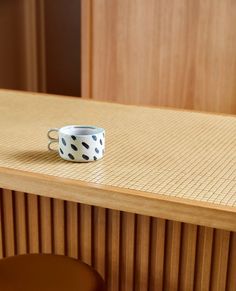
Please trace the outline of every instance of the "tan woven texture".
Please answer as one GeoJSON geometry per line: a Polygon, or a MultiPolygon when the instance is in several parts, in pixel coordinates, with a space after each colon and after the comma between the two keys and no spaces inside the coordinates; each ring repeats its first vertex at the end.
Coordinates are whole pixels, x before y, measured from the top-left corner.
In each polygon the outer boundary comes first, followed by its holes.
{"type": "Polygon", "coordinates": [[[2,91],[0,95],[0,166],[61,177],[131,189],[200,201],[205,201],[221,205],[236,206],[236,118],[232,116],[224,116],[183,111],[120,105],[82,100],[78,98],[68,98],[45,95],[2,91]],[[71,124],[86,124],[100,126],[106,128],[106,151],[104,159],[89,163],[72,163],[61,160],[57,153],[48,151],[46,134],[48,129],[52,127],[60,127],[71,124]]]}

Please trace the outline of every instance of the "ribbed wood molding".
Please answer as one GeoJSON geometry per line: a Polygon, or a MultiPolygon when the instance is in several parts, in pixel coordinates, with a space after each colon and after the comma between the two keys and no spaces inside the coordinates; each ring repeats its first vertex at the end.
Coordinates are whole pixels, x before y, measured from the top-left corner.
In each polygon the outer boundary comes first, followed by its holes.
{"type": "Polygon", "coordinates": [[[64,201],[2,189],[0,193],[0,258],[4,257],[27,253],[47,253],[62,254],[72,257],[81,259],[96,268],[106,280],[108,287],[108,291],[156,291],[181,290],[208,291],[234,291],[236,284],[236,233],[222,230],[171,221],[123,212],[64,201]]]}

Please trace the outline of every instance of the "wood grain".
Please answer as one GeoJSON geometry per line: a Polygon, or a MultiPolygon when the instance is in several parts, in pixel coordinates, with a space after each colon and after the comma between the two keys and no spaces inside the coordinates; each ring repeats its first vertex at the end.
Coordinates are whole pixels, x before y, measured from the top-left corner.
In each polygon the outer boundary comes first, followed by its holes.
{"type": "Polygon", "coordinates": [[[72,202],[66,202],[66,254],[71,257],[76,258],[78,258],[78,206],[76,203],[72,202]]]}
{"type": "Polygon", "coordinates": [[[92,82],[92,38],[93,30],[92,32],[93,24],[92,26],[93,18],[92,10],[93,8],[92,1],[90,0],[81,0],[81,35],[81,47],[82,45],[81,54],[82,55],[81,60],[82,69],[81,76],[81,82],[82,94],[83,98],[90,98],[91,96],[92,82]]]}
{"type": "Polygon", "coordinates": [[[24,16],[23,15],[22,2],[14,1],[1,1],[0,4],[1,18],[2,24],[0,27],[1,42],[0,51],[0,61],[1,65],[0,72],[0,88],[8,88],[22,90],[26,90],[27,86],[25,78],[25,67],[24,56],[25,51],[24,46],[25,44],[23,40],[24,38],[24,28],[22,24],[24,16]]]}
{"type": "Polygon", "coordinates": [[[52,213],[51,198],[45,197],[40,197],[39,201],[40,215],[40,226],[41,252],[44,253],[52,253],[52,213]]]}
{"type": "Polygon", "coordinates": [[[53,199],[53,247],[54,253],[60,255],[64,255],[65,253],[65,202],[62,200],[57,199],[53,199]]]}
{"type": "Polygon", "coordinates": [[[235,78],[236,68],[235,64],[236,58],[236,7],[234,1],[228,0],[224,1],[206,0],[195,1],[183,0],[172,1],[160,0],[151,0],[147,3],[142,0],[133,0],[129,1],[123,0],[88,1],[93,8],[88,9],[87,4],[82,6],[82,60],[82,74],[86,75],[86,81],[82,82],[82,95],[93,99],[108,100],[132,104],[151,104],[218,112],[227,112],[236,113],[236,93],[235,78]],[[92,53],[88,56],[90,49],[92,53]]]}
{"type": "Polygon", "coordinates": [[[27,241],[27,236],[26,207],[26,197],[25,193],[19,192],[15,192],[14,195],[14,201],[15,221],[15,232],[16,248],[16,252],[18,255],[27,253],[28,246],[27,241]]]}
{"type": "Polygon", "coordinates": [[[220,290],[235,291],[235,271],[236,239],[235,232],[232,232],[141,215],[127,212],[119,211],[54,199],[50,207],[49,199],[43,199],[39,196],[6,190],[0,190],[0,198],[0,227],[0,246],[1,256],[5,257],[12,254],[50,251],[54,253],[63,254],[85,260],[102,274],[105,278],[109,291],[117,290],[122,291],[139,290],[143,291],[170,290],[184,291],[189,290],[199,291],[220,290]],[[46,229],[46,222],[42,222],[42,214],[47,218],[51,211],[51,225],[46,229]],[[23,237],[20,236],[22,230],[23,237]]]}
{"type": "Polygon", "coordinates": [[[0,140],[0,186],[4,188],[87,204],[145,215],[234,231],[236,230],[236,165],[232,160],[235,150],[236,118],[228,115],[203,114],[184,111],[112,104],[76,98],[66,98],[44,94],[37,94],[0,90],[1,103],[0,114],[1,135],[0,140]],[[108,153],[101,162],[87,164],[67,163],[60,159],[57,154],[45,150],[45,133],[52,123],[70,123],[78,114],[85,123],[90,122],[103,126],[108,132],[107,145],[108,153]],[[39,112],[44,112],[44,119],[35,119],[39,112]],[[16,116],[21,122],[15,123],[16,116]],[[13,150],[17,144],[17,151],[13,150]],[[78,111],[73,110],[78,107],[78,111]]]}
{"type": "Polygon", "coordinates": [[[67,0],[53,1],[37,0],[38,8],[39,30],[41,27],[41,32],[38,37],[38,44],[37,48],[41,54],[39,61],[39,69],[45,74],[46,88],[46,92],[56,93],[61,95],[66,94],[72,96],[81,96],[81,84],[80,61],[81,63],[80,48],[81,42],[80,27],[81,17],[84,17],[80,10],[81,1],[71,1],[69,6],[67,0]],[[40,8],[40,3],[43,3],[40,8]]]}
{"type": "Polygon", "coordinates": [[[24,172],[0,167],[0,171],[1,185],[8,189],[13,188],[18,191],[34,193],[39,195],[87,204],[135,213],[167,219],[171,219],[185,222],[223,229],[231,231],[236,231],[236,211],[234,207],[214,205],[210,203],[204,203],[172,197],[164,195],[157,195],[145,192],[107,186],[102,189],[96,184],[70,180],[49,176],[42,174],[38,175],[33,173],[24,172]],[[14,174],[14,188],[11,180],[14,174]],[[43,186],[47,183],[47,187],[43,186]],[[145,203],[146,207],[142,207],[145,203]]]}
{"type": "Polygon", "coordinates": [[[180,265],[179,264],[180,258],[180,254],[181,232],[181,223],[173,221],[167,221],[167,234],[166,232],[167,238],[165,252],[165,265],[164,286],[163,290],[169,290],[174,291],[178,290],[179,278],[180,265]]]}
{"type": "Polygon", "coordinates": [[[135,278],[134,283],[135,281],[135,286],[134,290],[137,291],[148,290],[148,286],[149,280],[148,281],[149,267],[149,260],[150,238],[150,217],[146,216],[137,215],[136,230],[135,252],[135,278]]]}
{"type": "Polygon", "coordinates": [[[38,91],[41,92],[46,92],[47,90],[47,79],[50,79],[49,78],[46,74],[46,66],[48,63],[48,59],[46,62],[46,40],[45,33],[46,35],[45,14],[46,9],[45,4],[45,0],[38,0],[35,2],[36,8],[36,21],[37,31],[36,35],[37,49],[37,72],[38,70],[37,79],[38,91]]]}
{"type": "Polygon", "coordinates": [[[204,227],[199,227],[198,230],[198,241],[197,245],[196,262],[195,286],[195,291],[208,291],[210,287],[211,272],[212,254],[213,238],[213,234],[214,230],[212,228],[204,227]]]}
{"type": "Polygon", "coordinates": [[[121,212],[121,251],[120,249],[121,254],[120,269],[121,270],[120,277],[120,286],[121,290],[128,291],[133,289],[134,283],[134,278],[135,256],[135,244],[136,246],[135,239],[135,214],[131,213],[123,212],[121,212]]]}
{"type": "Polygon", "coordinates": [[[181,262],[180,266],[179,283],[179,291],[185,291],[183,290],[193,291],[194,289],[194,284],[195,262],[196,251],[197,235],[197,227],[196,225],[188,224],[183,224],[182,227],[182,231],[181,252],[181,262]]]}
{"type": "Polygon", "coordinates": [[[81,203],[80,208],[80,243],[81,241],[80,250],[80,255],[82,260],[88,264],[92,265],[92,207],[88,205],[82,205],[81,203]]]}
{"type": "Polygon", "coordinates": [[[213,259],[212,263],[211,280],[210,290],[213,291],[219,291],[224,290],[226,289],[227,269],[228,262],[229,244],[230,234],[228,231],[220,230],[215,230],[215,235],[213,249],[213,259]]]}
{"type": "Polygon", "coordinates": [[[37,23],[36,21],[37,17],[36,4],[36,0],[29,1],[23,0],[22,6],[23,10],[23,17],[22,21],[24,29],[23,37],[24,41],[24,53],[25,69],[24,73],[26,82],[26,87],[28,91],[38,91],[38,66],[37,49],[38,51],[37,44],[37,23]]]}
{"type": "Polygon", "coordinates": [[[38,196],[32,194],[28,194],[27,197],[27,225],[28,241],[29,253],[39,253],[40,249],[39,230],[39,221],[38,202],[38,196]]]}
{"type": "Polygon", "coordinates": [[[236,263],[235,265],[236,259],[236,234],[235,232],[230,234],[230,246],[229,259],[228,257],[229,262],[228,269],[227,282],[227,286],[226,290],[229,291],[234,291],[236,284],[236,275],[235,277],[236,271],[236,263]]]}
{"type": "Polygon", "coordinates": [[[107,287],[108,291],[118,291],[119,289],[119,278],[120,274],[119,269],[120,245],[120,212],[115,210],[110,210],[109,208],[108,212],[107,237],[108,242],[107,247],[107,252],[106,254],[107,258],[106,262],[107,268],[107,276],[106,274],[107,282],[107,287]]]}
{"type": "Polygon", "coordinates": [[[15,255],[15,245],[14,226],[14,219],[13,200],[13,194],[11,190],[8,190],[4,189],[2,193],[2,203],[4,227],[4,236],[5,244],[4,242],[5,248],[5,255],[6,257],[15,255]]]}
{"type": "Polygon", "coordinates": [[[164,259],[165,251],[165,246],[166,242],[165,237],[165,231],[166,221],[163,219],[156,218],[152,218],[151,223],[151,244],[150,249],[150,264],[149,285],[150,291],[163,290],[164,274],[164,267],[165,257],[164,259]]]}
{"type": "MultiPolygon", "coordinates": [[[[91,224],[90,226],[93,233],[93,237],[92,241],[93,245],[93,265],[95,269],[99,271],[103,278],[105,278],[106,273],[106,219],[106,208],[94,207],[93,212],[93,227],[91,224]]],[[[89,242],[91,242],[91,237],[89,237],[89,242]]]]}
{"type": "Polygon", "coordinates": [[[3,217],[3,212],[2,197],[2,189],[0,189],[0,259],[4,257],[4,246],[3,231],[4,224],[3,217]]]}

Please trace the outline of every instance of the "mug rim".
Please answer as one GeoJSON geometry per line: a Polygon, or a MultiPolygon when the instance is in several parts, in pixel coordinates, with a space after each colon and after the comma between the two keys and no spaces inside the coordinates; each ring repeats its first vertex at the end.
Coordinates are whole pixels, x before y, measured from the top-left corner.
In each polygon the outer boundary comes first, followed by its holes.
{"type": "Polygon", "coordinates": [[[66,135],[83,136],[90,136],[105,132],[105,129],[103,128],[92,125],[66,125],[68,126],[64,126],[59,129],[59,132],[64,134],[66,135]],[[93,130],[93,132],[86,134],[77,134],[73,132],[74,133],[68,133],[68,130],[66,133],[66,130],[73,129],[75,128],[89,129],[93,130]]]}

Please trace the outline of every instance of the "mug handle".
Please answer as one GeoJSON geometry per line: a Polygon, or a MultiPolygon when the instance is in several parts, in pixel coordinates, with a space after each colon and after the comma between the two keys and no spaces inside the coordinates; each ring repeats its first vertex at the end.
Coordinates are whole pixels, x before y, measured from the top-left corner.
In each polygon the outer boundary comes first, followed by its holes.
{"type": "Polygon", "coordinates": [[[58,136],[57,138],[55,138],[50,135],[52,131],[53,132],[57,132],[60,130],[57,128],[52,128],[48,130],[47,134],[48,140],[49,138],[48,145],[48,149],[51,151],[55,151],[55,149],[52,149],[51,146],[52,143],[55,143],[59,141],[59,140],[58,136]]]}

